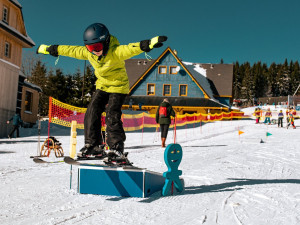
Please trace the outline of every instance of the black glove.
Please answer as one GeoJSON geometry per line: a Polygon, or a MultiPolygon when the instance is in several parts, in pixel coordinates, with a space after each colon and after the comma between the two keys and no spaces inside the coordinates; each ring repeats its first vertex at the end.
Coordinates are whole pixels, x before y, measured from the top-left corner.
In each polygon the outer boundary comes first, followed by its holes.
{"type": "Polygon", "coordinates": [[[140,49],[143,51],[148,52],[152,50],[154,48],[158,48],[164,45],[163,44],[162,42],[164,42],[168,39],[167,36],[159,36],[155,37],[150,40],[144,40],[140,42],[140,49]]]}
{"type": "Polygon", "coordinates": [[[49,45],[51,46],[44,45],[40,45],[39,48],[38,48],[36,53],[39,54],[37,53],[45,54],[49,54],[55,57],[58,57],[58,46],[60,45],[49,45]]]}

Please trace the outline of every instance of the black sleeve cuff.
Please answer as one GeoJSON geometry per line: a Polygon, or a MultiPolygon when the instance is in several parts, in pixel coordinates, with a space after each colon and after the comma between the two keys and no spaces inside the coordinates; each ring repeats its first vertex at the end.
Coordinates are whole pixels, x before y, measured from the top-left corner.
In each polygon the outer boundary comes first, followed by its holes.
{"type": "Polygon", "coordinates": [[[140,42],[140,49],[145,52],[147,52],[151,51],[150,47],[149,49],[150,41],[151,40],[144,40],[140,42]]]}
{"type": "Polygon", "coordinates": [[[51,46],[47,48],[47,50],[49,53],[51,55],[55,57],[58,57],[58,46],[60,45],[51,45],[51,46]]]}

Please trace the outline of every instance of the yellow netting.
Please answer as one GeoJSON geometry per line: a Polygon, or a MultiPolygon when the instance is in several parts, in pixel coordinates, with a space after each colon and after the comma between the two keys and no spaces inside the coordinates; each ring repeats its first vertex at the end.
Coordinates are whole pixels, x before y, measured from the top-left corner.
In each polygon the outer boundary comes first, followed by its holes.
{"type": "MultiPolygon", "coordinates": [[[[49,122],[53,123],[68,127],[71,127],[71,123],[73,120],[77,121],[77,129],[84,129],[84,116],[87,108],[81,108],[70,105],[59,101],[53,98],[50,98],[49,109],[49,122]]],[[[188,124],[193,124],[197,123],[218,121],[223,120],[240,119],[244,117],[244,112],[229,112],[227,113],[223,112],[219,114],[200,114],[202,113],[194,114],[176,115],[176,126],[184,126],[188,124]]],[[[155,118],[155,114],[142,113],[138,114],[123,114],[122,117],[123,126],[125,131],[131,131],[140,130],[144,128],[156,128],[157,124],[155,118]]],[[[174,127],[174,118],[172,118],[172,122],[170,127],[174,127]]]]}

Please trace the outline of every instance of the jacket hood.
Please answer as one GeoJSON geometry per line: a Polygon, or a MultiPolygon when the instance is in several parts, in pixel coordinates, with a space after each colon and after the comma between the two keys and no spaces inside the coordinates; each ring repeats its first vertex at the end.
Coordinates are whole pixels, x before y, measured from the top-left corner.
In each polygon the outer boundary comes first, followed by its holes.
{"type": "Polygon", "coordinates": [[[109,48],[114,47],[116,47],[120,45],[119,41],[118,40],[115,36],[111,35],[110,37],[110,41],[109,48]]]}

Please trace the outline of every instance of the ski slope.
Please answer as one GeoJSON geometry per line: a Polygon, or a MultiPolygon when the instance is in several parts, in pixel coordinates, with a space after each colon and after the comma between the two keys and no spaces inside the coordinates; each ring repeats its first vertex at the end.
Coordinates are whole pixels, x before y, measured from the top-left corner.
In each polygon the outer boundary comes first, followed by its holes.
{"type": "MultiPolygon", "coordinates": [[[[177,142],[183,147],[183,158],[179,168],[183,173],[182,177],[185,181],[185,189],[184,194],[166,197],[161,197],[159,192],[148,198],[128,198],[108,196],[84,195],[77,193],[77,169],[73,166],[73,175],[72,186],[70,190],[70,165],[62,163],[42,164],[35,164],[29,156],[37,154],[37,128],[21,129],[21,138],[15,139],[0,139],[0,224],[110,224],[207,224],[222,224],[229,225],[240,224],[271,225],[282,224],[295,225],[300,223],[300,120],[295,121],[297,129],[278,128],[274,125],[255,124],[254,120],[234,121],[210,123],[190,129],[177,130],[177,142]],[[245,132],[239,137],[238,130],[245,132]],[[267,137],[266,132],[273,134],[267,137]]],[[[144,167],[152,171],[165,172],[167,168],[163,160],[164,149],[160,148],[159,133],[127,133],[126,149],[129,153],[129,158],[135,166],[144,167]]],[[[53,125],[50,132],[60,141],[67,156],[69,149],[69,129],[53,125]]],[[[46,123],[42,128],[42,141],[46,139],[47,129],[46,123]]],[[[82,132],[78,137],[78,150],[83,144],[83,137],[82,132]]],[[[172,143],[174,133],[170,129],[167,144],[172,143]]]]}

